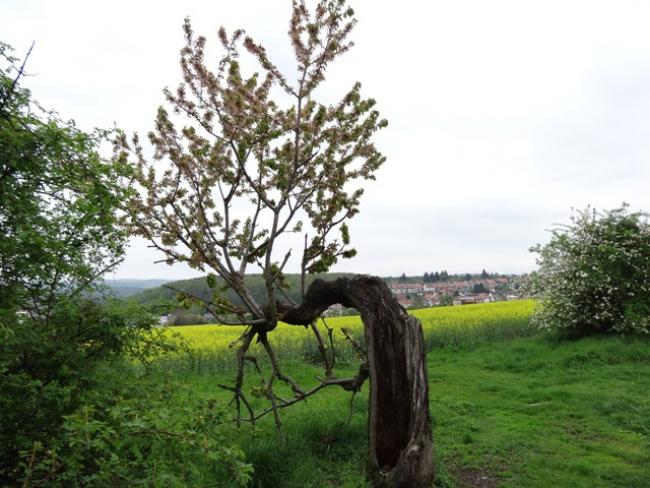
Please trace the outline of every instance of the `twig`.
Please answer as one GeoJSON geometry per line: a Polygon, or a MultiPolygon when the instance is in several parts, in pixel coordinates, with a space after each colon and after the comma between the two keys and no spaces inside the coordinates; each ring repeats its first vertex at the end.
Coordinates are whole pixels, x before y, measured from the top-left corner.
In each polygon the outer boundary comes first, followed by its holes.
{"type": "Polygon", "coordinates": [[[85,289],[86,287],[96,279],[116,266],[120,264],[124,261],[124,258],[121,258],[111,263],[90,277],[80,285],[71,293],[68,296],[69,299],[75,296],[85,289]]]}
{"type": "Polygon", "coordinates": [[[328,326],[325,317],[321,315],[320,319],[322,320],[324,326],[327,330],[331,353],[331,366],[333,370],[336,364],[336,351],[334,345],[333,339],[333,335],[334,329],[328,326]]]}
{"type": "Polygon", "coordinates": [[[282,425],[278,410],[278,408],[272,386],[275,378],[277,374],[272,374],[267,386],[267,397],[271,403],[271,408],[274,415],[276,429],[279,433],[281,430],[282,425]]]}
{"type": "Polygon", "coordinates": [[[346,328],[342,328],[341,330],[342,332],[345,336],[347,340],[351,343],[353,347],[366,363],[367,359],[366,352],[359,342],[354,339],[346,328]]]}
{"type": "Polygon", "coordinates": [[[357,391],[353,391],[353,392],[350,399],[349,413],[347,421],[347,424],[350,424],[353,414],[353,405],[354,399],[357,393],[357,391]]]}
{"type": "MultiPolygon", "coordinates": [[[[368,376],[367,364],[364,363],[360,368],[359,373],[354,377],[339,379],[320,380],[320,383],[311,389],[306,391],[301,397],[295,397],[277,406],[278,410],[285,408],[305,400],[322,389],[331,386],[340,386],[346,390],[354,392],[358,392],[368,376]]],[[[252,420],[245,419],[240,420],[254,423],[274,410],[270,407],[257,414],[252,420]]],[[[235,419],[231,421],[237,421],[235,419]]]]}
{"type": "Polygon", "coordinates": [[[295,381],[291,378],[283,373],[282,372],[276,359],[275,354],[265,334],[260,334],[259,339],[264,347],[271,362],[272,367],[275,375],[282,381],[289,385],[296,396],[300,397],[305,395],[305,393],[295,381]]]}
{"type": "Polygon", "coordinates": [[[332,366],[328,357],[327,353],[327,349],[324,342],[317,325],[317,320],[319,319],[315,319],[311,322],[310,326],[317,340],[318,344],[318,348],[324,362],[325,374],[327,378],[333,377],[332,366]]]}
{"type": "Polygon", "coordinates": [[[44,477],[39,480],[34,484],[33,483],[32,488],[37,488],[43,486],[54,477],[54,475],[58,472],[64,467],[64,463],[59,462],[54,466],[52,468],[48,474],[44,477]]]}
{"type": "Polygon", "coordinates": [[[219,387],[233,392],[234,396],[231,402],[236,402],[237,416],[236,420],[238,429],[242,420],[241,415],[241,406],[240,401],[243,402],[249,413],[250,421],[254,426],[256,420],[253,409],[243,393],[242,388],[244,376],[244,366],[246,358],[246,353],[256,333],[252,328],[248,328],[239,339],[242,343],[238,350],[237,358],[238,360],[238,369],[234,387],[220,384],[218,385],[219,387]]]}
{"type": "Polygon", "coordinates": [[[0,114],[3,111],[6,104],[9,100],[13,94],[20,78],[24,75],[24,69],[26,65],[27,61],[30,56],[36,41],[33,41],[18,71],[18,73],[2,100],[0,104],[0,114]]]}
{"type": "Polygon", "coordinates": [[[289,303],[291,306],[296,307],[298,304],[293,300],[291,298],[282,287],[275,285],[276,290],[280,291],[280,292],[289,303]]]}
{"type": "MultiPolygon", "coordinates": [[[[208,312],[214,315],[219,321],[219,325],[234,326],[252,326],[267,324],[267,319],[261,319],[234,321],[230,321],[220,317],[219,313],[203,305],[203,308],[208,312]]],[[[208,300],[168,285],[164,284],[162,286],[185,296],[190,299],[199,301],[207,305],[212,306],[217,308],[221,308],[234,314],[241,315],[243,311],[220,304],[216,304],[208,300]]]]}

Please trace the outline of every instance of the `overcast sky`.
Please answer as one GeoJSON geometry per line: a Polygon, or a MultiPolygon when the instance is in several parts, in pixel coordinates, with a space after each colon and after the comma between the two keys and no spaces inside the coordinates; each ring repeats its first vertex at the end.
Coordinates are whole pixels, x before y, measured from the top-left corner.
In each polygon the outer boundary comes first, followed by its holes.
{"type": "MultiPolygon", "coordinates": [[[[444,269],[453,272],[488,270],[513,274],[534,269],[534,257],[527,248],[548,239],[551,224],[568,221],[572,207],[612,208],[626,200],[635,209],[650,210],[650,2],[618,0],[604,1],[379,1],[351,1],[360,22],[352,36],[357,46],[329,69],[327,84],[321,93],[325,100],[334,101],[357,80],[363,83],[363,95],[373,97],[390,126],[378,134],[377,144],[388,158],[374,182],[368,182],[360,211],[349,227],[359,256],[336,266],[335,270],[389,275],[414,274],[444,269]]],[[[56,109],[63,117],[75,119],[81,128],[120,126],[128,131],[149,131],[165,86],[175,87],[180,79],[178,52],[183,45],[181,23],[190,14],[196,32],[205,34],[216,46],[217,26],[246,29],[282,67],[292,67],[287,34],[290,0],[134,1],[65,1],[1,0],[0,5],[0,40],[13,45],[22,57],[33,40],[36,44],[27,69],[34,75],[24,81],[43,106],[56,109]]],[[[117,278],[179,278],[196,276],[198,272],[178,266],[154,265],[158,257],[141,242],[134,242],[126,261],[116,273],[117,278]]]]}

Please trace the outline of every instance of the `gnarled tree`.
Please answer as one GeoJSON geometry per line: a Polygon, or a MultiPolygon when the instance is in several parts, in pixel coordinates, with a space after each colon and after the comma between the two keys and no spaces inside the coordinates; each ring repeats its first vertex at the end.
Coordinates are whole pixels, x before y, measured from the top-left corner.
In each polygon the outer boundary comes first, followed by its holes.
{"type": "Polygon", "coordinates": [[[338,259],[354,257],[346,222],[357,213],[362,192],[359,182],[371,179],[385,159],[372,142],[375,132],[387,125],[375,109],[375,100],[362,98],[358,82],[336,105],[318,103],[315,91],[324,80],[327,66],[353,46],[348,37],[357,21],[343,0],[322,0],[310,12],[303,1],[294,1],[288,32],[298,68],[293,77],[283,75],[264,49],[240,29],[229,35],[223,27],[218,32],[224,54],[213,72],[205,64],[206,38],[195,35],[187,18],[184,25],[186,45],[180,53],[184,81],[175,91],[165,90],[165,95],[181,125],[162,106],[158,111],[155,130],[148,136],[155,150],[153,161],[146,160],[137,136],[130,140],[123,136],[117,143],[117,158],[134,159],[139,187],[129,202],[130,226],[166,256],[167,263],[184,262],[208,275],[208,282],[215,285],[217,275],[241,300],[236,304],[217,298],[201,303],[224,324],[248,326],[237,344],[237,374],[233,385],[221,385],[233,392],[238,421],[254,422],[271,413],[280,427],[280,411],[333,384],[355,393],[370,378],[369,445],[373,480],[390,486],[429,487],[433,477],[432,447],[425,356],[421,325],[398,304],[382,280],[366,276],[339,279],[333,282],[315,281],[306,289],[304,276],[309,273],[327,271],[338,259]],[[364,324],[367,352],[355,378],[337,378],[333,369],[331,353],[316,322],[322,312],[336,302],[360,310],[364,324]],[[325,367],[325,376],[315,388],[305,390],[283,371],[268,337],[280,321],[310,328],[317,339],[325,367]],[[268,409],[255,413],[243,389],[246,362],[257,362],[249,350],[254,339],[260,342],[271,363],[270,377],[265,378],[263,390],[270,403],[268,409]],[[301,304],[293,303],[283,290],[283,273],[292,256],[281,240],[295,233],[305,237],[298,263],[303,276],[301,304]],[[258,303],[246,286],[244,277],[254,265],[263,275],[266,287],[266,303],[258,303]],[[246,77],[240,62],[240,53],[248,53],[260,71],[246,77]],[[293,392],[293,398],[283,400],[273,391],[275,382],[285,382],[293,392]]]}

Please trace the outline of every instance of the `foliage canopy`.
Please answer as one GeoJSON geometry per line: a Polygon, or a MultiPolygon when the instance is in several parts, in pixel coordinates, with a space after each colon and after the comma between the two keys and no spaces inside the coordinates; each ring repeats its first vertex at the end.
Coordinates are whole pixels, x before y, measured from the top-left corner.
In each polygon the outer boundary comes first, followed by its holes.
{"type": "Polygon", "coordinates": [[[123,252],[127,236],[117,222],[116,207],[127,195],[121,180],[130,171],[126,166],[103,160],[96,151],[103,134],[99,131],[89,134],[77,129],[72,122],[63,122],[52,112],[47,112],[31,99],[30,92],[20,86],[19,80],[23,73],[7,45],[0,44],[0,56],[5,63],[0,68],[0,308],[27,308],[42,317],[47,317],[47,305],[52,302],[52,293],[74,293],[119,259],[123,252]]]}
{"type": "Polygon", "coordinates": [[[141,191],[130,199],[132,229],[165,254],[167,263],[184,262],[204,272],[220,276],[239,297],[243,309],[221,299],[210,311],[227,314],[237,310],[273,327],[277,321],[276,295],[283,296],[283,271],[292,254],[281,241],[291,234],[304,233],[304,247],[299,264],[303,273],[327,271],[338,259],[354,257],[346,221],[356,215],[363,190],[353,183],[370,178],[385,159],[371,141],[376,131],[387,125],[374,108],[375,100],[362,98],[358,82],[335,105],[319,103],[316,90],[324,80],[326,68],[353,45],[347,38],[357,22],[342,0],[320,2],[311,13],[302,1],[294,3],[289,33],[296,65],[296,75],[285,76],[271,60],[264,48],[239,29],[229,35],[223,27],[218,31],[223,54],[214,71],[205,64],[206,38],[194,35],[189,18],[184,23],[186,46],[180,51],[183,81],[175,91],[165,90],[165,97],[176,117],[163,107],[158,109],[155,130],[148,135],[155,151],[153,162],[146,159],[137,136],[130,141],[124,136],[117,141],[117,158],[123,162],[132,159],[141,191]],[[264,275],[266,291],[265,304],[252,297],[243,280],[251,264],[264,275]],[[260,71],[247,76],[240,58],[245,52],[260,71]]]}

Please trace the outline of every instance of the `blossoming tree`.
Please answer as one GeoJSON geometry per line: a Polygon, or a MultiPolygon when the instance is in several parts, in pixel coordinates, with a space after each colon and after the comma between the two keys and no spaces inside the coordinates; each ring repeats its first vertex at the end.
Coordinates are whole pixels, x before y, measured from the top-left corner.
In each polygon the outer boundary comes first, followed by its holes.
{"type": "Polygon", "coordinates": [[[369,444],[373,480],[388,486],[430,487],[433,477],[432,443],[424,344],[420,321],[407,315],[381,279],[366,275],[329,281],[315,280],[306,288],[305,274],[327,271],[338,259],[354,257],[347,222],[358,212],[363,180],[371,180],[385,159],[372,142],[376,132],[387,125],[375,108],[375,101],[361,96],[358,82],[333,106],[318,102],[316,90],[324,81],[327,67],[352,47],[349,37],[357,20],[343,0],[321,0],[311,12],[302,1],[294,1],[289,32],[297,69],[292,76],[283,74],[264,48],[239,29],[229,35],[223,27],[218,31],[223,54],[214,71],[205,64],[206,38],[194,34],[188,18],[184,25],[186,45],[181,51],[182,83],[175,91],[164,91],[174,115],[159,107],[155,130],[148,135],[154,149],[153,161],[146,158],[138,138],[118,140],[116,157],[133,162],[137,170],[138,189],[128,203],[130,226],[166,256],[167,263],[183,262],[207,274],[210,286],[217,287],[217,277],[239,297],[238,303],[231,303],[216,294],[214,300],[200,302],[224,324],[247,326],[237,345],[237,375],[231,385],[220,385],[232,392],[239,422],[253,423],[270,413],[279,429],[281,410],[333,385],[355,393],[370,379],[369,444]],[[318,344],[325,370],[319,384],[306,390],[284,372],[269,338],[280,321],[309,328],[318,344]],[[355,377],[339,378],[334,369],[331,341],[326,341],[316,319],[330,306],[337,303],[360,310],[365,329],[365,348],[353,340],[363,358],[355,377]],[[262,388],[269,407],[255,412],[243,387],[247,362],[258,365],[250,345],[257,340],[272,366],[262,388]],[[284,271],[293,256],[282,241],[296,233],[303,237],[298,264],[302,274],[301,303],[293,303],[284,291],[284,271]],[[254,298],[243,279],[252,268],[262,273],[267,293],[263,304],[254,298]],[[260,70],[247,77],[239,59],[246,53],[260,70]],[[275,388],[278,381],[289,385],[293,398],[280,398],[275,388]]]}

